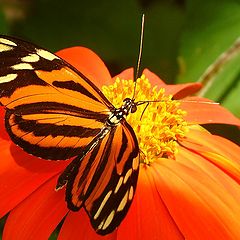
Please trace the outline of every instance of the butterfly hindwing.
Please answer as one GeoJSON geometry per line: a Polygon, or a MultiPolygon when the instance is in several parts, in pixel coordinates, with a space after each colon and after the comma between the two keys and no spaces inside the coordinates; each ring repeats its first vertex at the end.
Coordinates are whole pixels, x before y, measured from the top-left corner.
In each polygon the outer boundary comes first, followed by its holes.
{"type": "Polygon", "coordinates": [[[110,110],[114,108],[111,103],[107,100],[100,90],[78,71],[60,58],[47,51],[27,42],[10,37],[0,36],[0,60],[0,80],[0,102],[7,110],[5,121],[7,130],[13,141],[29,153],[47,159],[65,159],[77,155],[93,138],[101,129],[109,116],[110,110]]]}
{"type": "Polygon", "coordinates": [[[113,231],[122,221],[126,215],[131,204],[135,193],[139,169],[139,157],[138,155],[139,151],[136,137],[131,127],[125,122],[124,126],[119,125],[117,131],[114,135],[112,144],[109,148],[110,153],[108,161],[115,160],[114,163],[116,164],[114,169],[107,171],[107,166],[104,170],[102,177],[107,176],[98,187],[96,186],[95,194],[93,191],[85,202],[85,208],[89,215],[91,220],[91,224],[98,233],[104,235],[113,231]],[[96,201],[92,201],[92,197],[93,199],[96,193],[99,197],[96,201]],[[109,183],[105,187],[105,181],[109,183]]]}
{"type": "Polygon", "coordinates": [[[102,139],[100,143],[94,148],[80,161],[76,161],[76,165],[71,170],[71,176],[68,180],[66,194],[66,199],[68,203],[68,207],[72,210],[76,211],[82,207],[84,207],[90,217],[92,226],[100,234],[106,234],[114,230],[119,225],[126,214],[131,204],[135,192],[138,174],[139,161],[138,156],[138,147],[136,138],[132,129],[125,120],[123,123],[111,129],[110,133],[102,139]]]}

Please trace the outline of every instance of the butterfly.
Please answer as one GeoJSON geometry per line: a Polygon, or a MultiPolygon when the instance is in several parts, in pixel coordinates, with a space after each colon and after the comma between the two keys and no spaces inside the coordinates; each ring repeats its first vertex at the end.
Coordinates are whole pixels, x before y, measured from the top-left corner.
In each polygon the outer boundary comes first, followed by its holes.
{"type": "Polygon", "coordinates": [[[65,198],[69,209],[76,212],[83,207],[89,216],[92,226],[98,234],[104,235],[112,232],[120,224],[127,213],[133,199],[137,183],[139,168],[139,149],[136,136],[132,128],[125,119],[127,115],[136,111],[139,103],[130,98],[124,99],[122,107],[116,109],[103,94],[86,76],[62,59],[46,50],[28,42],[12,37],[0,35],[0,103],[5,107],[5,127],[12,141],[28,153],[47,160],[65,160],[73,158],[71,162],[61,174],[56,184],[56,189],[66,188],[65,198]]]}

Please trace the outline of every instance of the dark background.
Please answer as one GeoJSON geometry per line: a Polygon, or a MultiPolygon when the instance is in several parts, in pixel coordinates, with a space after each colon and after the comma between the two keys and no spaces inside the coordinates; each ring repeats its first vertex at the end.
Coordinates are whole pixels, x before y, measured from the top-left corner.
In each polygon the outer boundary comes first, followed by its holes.
{"type": "MultiPolygon", "coordinates": [[[[240,34],[240,0],[210,0],[206,1],[196,0],[124,0],[118,1],[104,0],[100,1],[92,0],[85,1],[77,0],[0,0],[0,33],[17,36],[46,48],[54,52],[65,47],[80,45],[90,48],[100,55],[113,75],[128,67],[136,65],[140,35],[141,17],[142,13],[146,14],[144,46],[142,61],[142,67],[148,67],[169,83],[197,81],[209,65],[213,63],[216,58],[230,47],[240,34]]],[[[239,109],[240,99],[236,102],[236,98],[239,94],[239,61],[237,61],[223,78],[215,82],[206,96],[222,103],[240,116],[239,109]],[[235,87],[235,93],[230,93],[235,87]]]]}
{"type": "Polygon", "coordinates": [[[106,0],[100,1],[90,0],[86,1],[72,0],[41,0],[37,1],[23,0],[2,0],[2,19],[3,23],[1,32],[21,37],[53,51],[70,46],[81,45],[87,46],[97,52],[106,62],[109,67],[110,71],[114,74],[122,70],[127,67],[136,65],[138,48],[140,35],[141,17],[142,13],[146,13],[146,18],[143,65],[149,67],[156,72],[169,81],[173,81],[178,71],[177,60],[177,51],[186,13],[186,5],[184,1],[177,0],[159,1],[153,0],[145,1],[130,0],[114,1],[106,0]],[[4,20],[6,21],[5,27],[4,20]]]}

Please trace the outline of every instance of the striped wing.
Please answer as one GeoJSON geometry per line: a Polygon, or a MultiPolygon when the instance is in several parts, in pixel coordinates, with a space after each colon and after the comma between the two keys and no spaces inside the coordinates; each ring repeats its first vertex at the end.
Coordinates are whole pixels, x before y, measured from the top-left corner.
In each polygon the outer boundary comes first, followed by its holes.
{"type": "Polygon", "coordinates": [[[127,213],[132,201],[135,192],[138,174],[139,163],[138,154],[138,147],[137,140],[133,131],[126,121],[121,122],[123,123],[111,129],[109,134],[102,139],[100,143],[82,158],[77,157],[69,166],[59,179],[63,180],[62,178],[66,177],[67,178],[66,200],[68,204],[68,208],[74,211],[78,210],[83,206],[90,217],[92,226],[99,234],[104,235],[113,231],[121,222],[127,213]]]}
{"type": "Polygon", "coordinates": [[[78,71],[61,59],[53,54],[30,43],[10,37],[0,36],[0,103],[6,108],[5,125],[12,140],[27,152],[46,159],[66,159],[78,155],[67,167],[60,176],[57,185],[57,189],[63,187],[66,183],[66,199],[69,209],[76,211],[84,207],[90,217],[93,228],[100,234],[104,235],[113,231],[121,222],[127,213],[133,198],[136,187],[139,165],[138,154],[139,150],[137,140],[133,130],[124,119],[116,126],[105,126],[111,112],[114,108],[97,87],[78,71]],[[107,127],[107,133],[101,139],[101,132],[107,127]]]}
{"type": "Polygon", "coordinates": [[[6,119],[5,117],[6,128],[13,141],[27,152],[46,159],[67,159],[80,153],[101,129],[106,121],[113,106],[104,96],[99,89],[84,76],[70,65],[63,60],[53,54],[30,43],[10,37],[0,36],[0,103],[5,106],[6,110],[6,119]]]}

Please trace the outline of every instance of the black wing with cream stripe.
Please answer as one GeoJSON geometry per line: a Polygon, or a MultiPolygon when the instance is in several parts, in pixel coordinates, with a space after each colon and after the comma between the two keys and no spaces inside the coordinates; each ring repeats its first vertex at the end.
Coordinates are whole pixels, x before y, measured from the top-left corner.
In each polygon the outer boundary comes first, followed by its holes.
{"type": "Polygon", "coordinates": [[[74,68],[63,60],[46,50],[24,41],[10,37],[0,36],[0,103],[6,107],[6,128],[13,141],[29,153],[47,159],[67,159],[73,156],[80,154],[84,148],[103,127],[111,111],[114,107],[112,105],[95,85],[74,68]]]}
{"type": "Polygon", "coordinates": [[[127,213],[133,199],[136,187],[139,167],[138,151],[139,152],[136,136],[131,128],[124,119],[123,123],[108,130],[105,137],[97,136],[95,140],[89,145],[84,155],[78,157],[69,165],[64,173],[60,177],[56,188],[60,188],[67,183],[66,195],[66,199],[69,209],[76,211],[83,207],[85,208],[91,220],[91,224],[98,233],[104,235],[114,230],[121,222],[127,213]],[[99,144],[92,146],[99,139],[99,144]],[[68,176],[74,176],[70,180],[68,176]]]}
{"type": "Polygon", "coordinates": [[[134,133],[132,132],[132,128],[125,122],[124,126],[119,125],[116,131],[120,131],[113,138],[112,142],[115,143],[114,148],[111,144],[106,145],[104,154],[108,156],[109,160],[114,159],[115,166],[112,170],[110,166],[109,168],[110,163],[106,163],[106,167],[99,178],[99,183],[94,193],[90,187],[89,195],[85,203],[85,208],[89,215],[91,220],[91,224],[98,233],[104,235],[114,230],[122,221],[126,215],[132,202],[136,188],[139,169],[139,158],[138,154],[139,152],[137,140],[134,133]],[[92,203],[91,201],[97,194],[98,198],[92,203]],[[122,145],[116,143],[121,139],[122,145]],[[104,182],[106,181],[110,182],[105,186],[104,182]],[[109,175],[111,179],[107,179],[109,175]]]}

